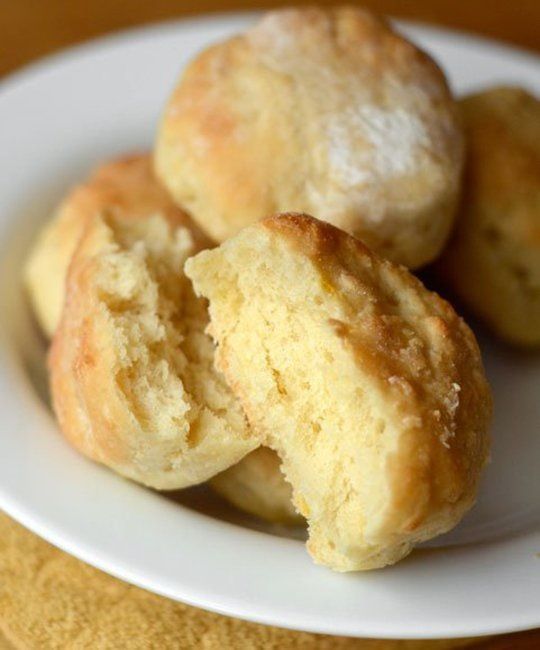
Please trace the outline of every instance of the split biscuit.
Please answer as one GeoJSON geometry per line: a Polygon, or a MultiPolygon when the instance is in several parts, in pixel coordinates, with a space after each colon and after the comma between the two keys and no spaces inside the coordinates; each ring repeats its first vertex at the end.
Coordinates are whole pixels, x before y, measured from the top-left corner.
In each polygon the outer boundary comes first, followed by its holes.
{"type": "Polygon", "coordinates": [[[104,213],[91,219],[74,254],[68,271],[65,301],[60,324],[55,333],[49,357],[50,382],[54,408],[63,434],[80,452],[131,479],[158,489],[177,489],[203,482],[234,464],[259,445],[248,428],[243,411],[213,364],[214,344],[205,332],[208,322],[206,302],[195,296],[182,268],[186,258],[199,250],[189,229],[172,226],[169,219],[158,214],[146,219],[126,219],[118,215],[104,213]]]}
{"type": "Polygon", "coordinates": [[[477,343],[469,328],[447,302],[428,290],[405,269],[375,255],[358,240],[328,224],[304,215],[286,214],[265,219],[212,250],[202,252],[187,261],[185,268],[198,294],[208,298],[212,333],[217,345],[215,361],[242,404],[256,437],[279,454],[283,471],[293,488],[293,502],[309,523],[308,549],[315,561],[340,571],[371,569],[391,564],[406,556],[416,544],[452,529],[474,503],[481,471],[488,457],[491,396],[477,343]]]}

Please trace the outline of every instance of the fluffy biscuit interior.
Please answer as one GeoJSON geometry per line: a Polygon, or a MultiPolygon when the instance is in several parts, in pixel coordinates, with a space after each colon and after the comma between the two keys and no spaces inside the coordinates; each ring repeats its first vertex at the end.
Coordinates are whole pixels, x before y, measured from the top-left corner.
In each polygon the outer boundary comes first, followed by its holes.
{"type": "Polygon", "coordinates": [[[218,457],[220,446],[247,438],[247,430],[242,412],[223,380],[213,367],[214,345],[205,331],[208,320],[205,301],[195,296],[182,268],[187,257],[195,251],[192,236],[186,228],[173,229],[162,217],[157,215],[148,219],[131,221],[104,216],[102,226],[109,243],[106,249],[92,259],[91,265],[100,324],[113,341],[111,367],[116,388],[133,422],[131,434],[138,435],[138,443],[133,446],[134,461],[150,473],[159,472],[161,477],[152,482],[167,488],[167,473],[174,475],[179,465],[183,465],[187,483],[198,480],[198,472],[206,478],[212,462],[218,463],[218,470],[227,466],[227,454],[222,464],[218,457]],[[199,467],[190,468],[184,457],[198,449],[203,452],[199,467]]]}
{"type": "MultiPolygon", "coordinates": [[[[302,476],[292,477],[295,505],[305,516],[316,517],[317,511],[333,510],[346,500],[348,475],[334,460],[336,451],[363,472],[368,464],[374,485],[361,484],[356,487],[367,491],[365,504],[375,515],[383,508],[386,497],[383,467],[376,451],[382,442],[381,437],[390,435],[386,421],[372,418],[372,390],[356,375],[350,356],[331,323],[343,320],[340,307],[332,302],[332,286],[326,286],[320,273],[302,258],[289,255],[279,242],[271,242],[262,234],[246,248],[240,244],[217,258],[200,256],[197,265],[188,263],[188,273],[195,269],[194,281],[210,299],[213,327],[219,328],[218,364],[230,364],[226,370],[231,386],[248,387],[249,395],[244,402],[248,414],[255,412],[256,421],[263,425],[268,444],[277,447],[284,460],[304,457],[317,481],[302,486],[302,476]],[[272,438],[273,431],[280,431],[279,443],[272,438]],[[249,268],[251,273],[237,273],[242,267],[249,268]],[[354,428],[355,436],[345,436],[345,432],[354,428]],[[235,355],[227,355],[228,348],[234,348],[235,355]]],[[[285,473],[291,473],[290,462],[283,465],[285,473]]],[[[364,512],[364,525],[368,518],[364,512]]]]}
{"type": "Polygon", "coordinates": [[[89,177],[69,191],[39,234],[30,251],[25,267],[24,278],[28,295],[36,317],[45,335],[51,339],[60,319],[64,300],[66,276],[70,262],[88,223],[97,215],[103,212],[130,220],[143,219],[158,213],[171,224],[184,226],[192,232],[195,241],[202,245],[211,245],[201,234],[181,208],[176,206],[154,176],[151,156],[147,154],[136,154],[119,157],[98,166],[89,177]]]}

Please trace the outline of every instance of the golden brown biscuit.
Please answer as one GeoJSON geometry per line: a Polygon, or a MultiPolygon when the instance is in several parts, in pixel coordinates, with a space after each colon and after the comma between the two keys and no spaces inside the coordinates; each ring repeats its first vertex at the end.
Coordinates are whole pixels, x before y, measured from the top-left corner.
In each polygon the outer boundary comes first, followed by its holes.
{"type": "Polygon", "coordinates": [[[217,343],[216,363],[242,404],[253,428],[264,444],[276,450],[283,462],[282,469],[293,488],[294,504],[309,522],[308,548],[315,561],[341,571],[369,569],[391,564],[406,556],[414,545],[451,529],[473,504],[481,471],[487,458],[489,443],[487,430],[492,400],[474,335],[448,303],[429,291],[403,268],[372,254],[360,241],[331,226],[304,215],[290,214],[268,218],[246,229],[214,250],[204,251],[188,260],[185,267],[197,293],[210,299],[211,332],[217,343]]]}
{"type": "Polygon", "coordinates": [[[222,242],[245,226],[276,211],[306,211],[356,235],[384,256],[414,269],[435,258],[445,242],[452,223],[460,182],[463,144],[455,106],[441,70],[428,56],[391,29],[386,22],[354,6],[333,9],[301,8],[270,12],[246,33],[207,49],[188,66],[166,109],[158,136],[155,155],[157,173],[179,204],[187,207],[202,228],[214,239],[222,242]]]}
{"type": "Polygon", "coordinates": [[[501,87],[474,94],[462,100],[461,107],[468,143],[463,204],[454,234],[438,265],[440,273],[457,296],[502,339],[521,346],[540,346],[540,101],[522,89],[501,87]]]}
{"type": "Polygon", "coordinates": [[[37,318],[46,335],[51,337],[59,321],[64,298],[65,277],[70,260],[88,220],[103,210],[129,218],[143,218],[156,213],[163,215],[171,224],[188,226],[193,232],[196,239],[201,240],[202,235],[184,212],[174,204],[153,174],[151,156],[146,154],[121,157],[98,167],[86,181],[72,190],[63,201],[53,217],[42,230],[32,249],[25,271],[26,286],[37,318]]]}
{"type": "Polygon", "coordinates": [[[214,345],[205,331],[208,322],[206,303],[195,296],[182,270],[185,259],[198,249],[190,232],[182,227],[175,228],[161,215],[136,220],[104,213],[91,219],[70,264],[66,286],[66,298],[59,326],[54,335],[49,361],[53,405],[63,433],[79,451],[125,476],[158,489],[175,489],[202,482],[237,462],[259,444],[249,431],[242,411],[220,374],[213,367],[214,345]]]}
{"type": "Polygon", "coordinates": [[[292,502],[292,489],[285,479],[280,468],[281,462],[278,455],[272,450],[264,447],[260,447],[249,454],[238,463],[217,476],[210,481],[211,487],[228,501],[240,509],[270,522],[292,525],[300,524],[305,520],[297,511],[292,502]]]}

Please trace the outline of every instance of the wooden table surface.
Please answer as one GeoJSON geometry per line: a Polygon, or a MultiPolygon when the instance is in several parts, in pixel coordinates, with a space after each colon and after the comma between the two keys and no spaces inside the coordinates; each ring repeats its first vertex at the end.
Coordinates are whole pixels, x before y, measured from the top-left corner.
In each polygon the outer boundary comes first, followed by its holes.
{"type": "MultiPolygon", "coordinates": [[[[277,7],[288,3],[272,1],[260,3],[249,0],[200,0],[196,3],[187,3],[180,0],[45,0],[0,0],[0,77],[29,62],[63,47],[109,32],[128,27],[197,13],[277,7]]],[[[364,5],[385,14],[452,27],[507,41],[540,52],[540,0],[365,0],[364,5]]],[[[495,650],[540,649],[540,630],[482,642],[478,647],[495,650]]],[[[323,0],[320,4],[333,4],[323,0]]]]}

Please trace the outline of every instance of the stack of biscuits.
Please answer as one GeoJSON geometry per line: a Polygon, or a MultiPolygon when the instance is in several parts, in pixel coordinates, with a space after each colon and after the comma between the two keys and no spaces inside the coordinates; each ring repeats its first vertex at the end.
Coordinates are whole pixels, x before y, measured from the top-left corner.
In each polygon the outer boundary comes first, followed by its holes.
{"type": "Polygon", "coordinates": [[[433,60],[381,19],[357,7],[284,9],[267,14],[246,32],[205,49],[187,66],[165,109],[152,154],[126,156],[104,164],[66,196],[35,242],[26,266],[26,284],[36,318],[50,342],[49,371],[53,405],[63,436],[82,453],[132,480],[159,490],[175,490],[205,482],[238,508],[269,521],[308,525],[307,548],[314,561],[338,571],[366,570],[394,564],[422,542],[452,529],[472,506],[489,452],[490,393],[475,335],[450,304],[427,288],[410,272],[430,265],[450,294],[502,341],[521,346],[540,346],[540,102],[523,90],[497,87],[455,102],[443,73],[433,60]]]}

